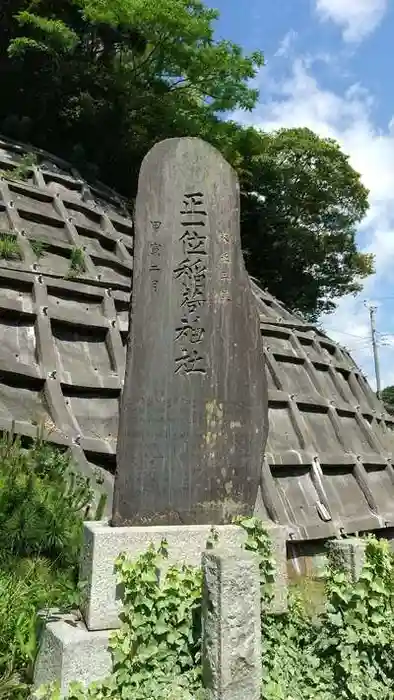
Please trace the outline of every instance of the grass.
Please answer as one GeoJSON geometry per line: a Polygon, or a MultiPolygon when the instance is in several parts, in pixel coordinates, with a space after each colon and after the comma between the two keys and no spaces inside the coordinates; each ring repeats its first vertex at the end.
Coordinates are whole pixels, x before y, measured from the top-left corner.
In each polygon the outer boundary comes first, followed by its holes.
{"type": "Polygon", "coordinates": [[[78,569],[84,522],[92,495],[88,481],[74,471],[70,454],[50,446],[39,435],[34,443],[27,447],[23,445],[20,439],[11,434],[0,438],[0,698],[19,700],[28,696],[28,686],[32,679],[33,664],[38,648],[38,637],[45,618],[39,611],[56,607],[65,610],[77,607],[79,602],[78,569]]]}
{"type": "Polygon", "coordinates": [[[74,605],[76,593],[75,571],[71,570],[68,572],[57,569],[56,563],[39,556],[28,558],[9,557],[0,567],[0,667],[4,677],[18,678],[20,682],[28,683],[32,681],[34,661],[38,647],[38,638],[45,620],[45,613],[54,607],[68,609],[74,605]],[[39,615],[39,610],[44,613],[39,615]]]}
{"type": "Polygon", "coordinates": [[[84,273],[86,270],[86,264],[84,252],[82,248],[78,247],[72,247],[70,254],[70,264],[69,275],[73,276],[84,273]]]}
{"type": "Polygon", "coordinates": [[[22,259],[22,255],[17,239],[16,235],[12,234],[12,232],[0,232],[0,258],[7,260],[18,260],[22,259]]]}
{"type": "Polygon", "coordinates": [[[46,251],[48,247],[48,243],[46,241],[38,239],[31,239],[30,242],[31,247],[37,259],[41,258],[44,254],[46,251]]]}
{"type": "Polygon", "coordinates": [[[0,175],[8,179],[20,181],[26,181],[29,177],[31,173],[32,166],[37,165],[37,158],[34,154],[30,153],[23,156],[20,160],[18,165],[9,170],[1,170],[0,175]]]}

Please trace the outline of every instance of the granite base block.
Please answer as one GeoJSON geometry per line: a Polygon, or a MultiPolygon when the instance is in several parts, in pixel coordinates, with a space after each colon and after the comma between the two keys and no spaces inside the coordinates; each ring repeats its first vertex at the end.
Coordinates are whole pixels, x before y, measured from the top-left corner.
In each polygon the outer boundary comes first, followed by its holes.
{"type": "Polygon", "coordinates": [[[43,632],[34,671],[34,690],[49,683],[59,683],[62,697],[66,696],[70,683],[77,681],[87,687],[93,682],[103,680],[110,675],[112,668],[111,654],[108,648],[110,632],[106,631],[88,631],[84,623],[74,615],[64,615],[55,617],[47,623],[43,632]]]}
{"type": "MultiPolygon", "coordinates": [[[[201,556],[205,550],[212,531],[210,525],[130,527],[113,527],[107,522],[85,522],[84,529],[84,543],[80,571],[80,580],[87,582],[84,599],[81,609],[88,630],[107,630],[120,628],[119,615],[122,609],[122,592],[116,581],[115,562],[120,553],[124,552],[129,558],[136,558],[146,551],[151,542],[157,547],[164,538],[168,543],[168,566],[175,563],[201,566],[201,556]]],[[[239,526],[225,525],[214,527],[218,535],[221,548],[241,548],[246,538],[245,532],[239,526]]]]}

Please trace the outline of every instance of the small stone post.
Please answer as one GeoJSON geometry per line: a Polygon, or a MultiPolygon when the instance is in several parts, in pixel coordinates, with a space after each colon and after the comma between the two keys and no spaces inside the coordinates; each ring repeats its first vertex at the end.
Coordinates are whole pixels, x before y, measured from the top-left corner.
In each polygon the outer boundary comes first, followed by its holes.
{"type": "Polygon", "coordinates": [[[259,570],[258,559],[253,553],[236,550],[215,549],[204,552],[202,557],[203,575],[203,645],[202,659],[203,681],[210,700],[260,700],[262,679],[261,613],[259,570]]]}
{"type": "Polygon", "coordinates": [[[327,546],[328,552],[328,560],[331,566],[339,571],[344,571],[350,574],[352,582],[357,582],[359,578],[365,562],[365,554],[366,542],[360,538],[352,537],[353,538],[333,540],[329,542],[327,546]]]}
{"type": "Polygon", "coordinates": [[[272,598],[268,605],[264,605],[263,609],[266,614],[282,614],[288,611],[288,584],[287,561],[287,527],[275,525],[271,523],[264,523],[267,532],[270,537],[275,570],[273,587],[272,588],[272,598]]]}

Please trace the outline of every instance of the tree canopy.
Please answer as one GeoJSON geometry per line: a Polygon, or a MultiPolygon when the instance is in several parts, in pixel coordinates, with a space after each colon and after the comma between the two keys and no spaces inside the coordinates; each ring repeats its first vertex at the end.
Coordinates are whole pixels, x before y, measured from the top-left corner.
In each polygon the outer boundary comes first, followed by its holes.
{"type": "Polygon", "coordinates": [[[394,386],[391,385],[384,388],[381,392],[380,397],[385,405],[387,412],[394,416],[394,386]]]}
{"type": "Polygon", "coordinates": [[[362,279],[373,272],[373,259],[357,250],[355,239],[356,228],[368,209],[368,193],[335,141],[322,139],[306,129],[291,129],[268,134],[225,120],[223,116],[234,109],[252,110],[259,96],[250,83],[264,64],[263,54],[257,51],[247,57],[236,43],[214,39],[214,23],[219,14],[199,0],[10,0],[0,9],[0,78],[3,92],[0,107],[0,131],[19,140],[27,140],[73,162],[86,177],[98,177],[127,197],[134,198],[141,160],[154,143],[164,138],[185,135],[199,136],[217,146],[238,171],[242,193],[242,238],[248,271],[287,305],[314,319],[323,311],[332,310],[339,296],[359,290],[362,279]]]}
{"type": "Polygon", "coordinates": [[[242,176],[244,189],[242,221],[243,240],[249,272],[290,308],[298,309],[311,319],[316,319],[319,313],[333,311],[336,299],[346,294],[360,291],[362,279],[373,272],[373,256],[358,252],[356,244],[356,228],[368,209],[368,193],[335,140],[320,138],[306,128],[301,129],[284,129],[268,134],[260,134],[256,153],[245,153],[245,163],[249,163],[249,172],[242,176]]]}

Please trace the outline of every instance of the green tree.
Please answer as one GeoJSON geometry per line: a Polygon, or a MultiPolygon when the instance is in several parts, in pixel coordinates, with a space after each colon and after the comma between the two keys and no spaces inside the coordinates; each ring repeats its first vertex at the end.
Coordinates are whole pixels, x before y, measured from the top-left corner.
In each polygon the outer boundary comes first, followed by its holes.
{"type": "Polygon", "coordinates": [[[60,3],[53,0],[10,0],[0,20],[0,74],[3,94],[0,115],[3,130],[23,138],[27,136],[35,143],[77,162],[79,166],[87,161],[96,165],[96,172],[119,190],[133,193],[141,159],[154,142],[167,136],[205,133],[204,123],[215,123],[215,114],[236,108],[252,109],[258,93],[247,84],[264,62],[260,51],[245,57],[240,47],[228,41],[215,41],[213,23],[219,13],[206,7],[200,0],[64,0],[60,3]]]}
{"type": "Polygon", "coordinates": [[[389,386],[384,388],[381,392],[380,397],[385,405],[387,412],[394,416],[394,386],[389,386]]]}
{"type": "Polygon", "coordinates": [[[289,307],[314,320],[322,312],[332,310],[339,296],[360,291],[362,279],[373,272],[373,258],[358,251],[355,240],[356,228],[368,209],[368,193],[336,142],[318,137],[307,129],[291,129],[268,134],[221,119],[221,115],[236,108],[252,110],[258,94],[249,84],[264,61],[260,52],[245,57],[239,46],[227,41],[215,41],[213,30],[218,13],[197,0],[9,0],[0,13],[0,78],[3,90],[0,111],[0,130],[71,160],[87,178],[98,177],[130,199],[135,195],[140,162],[153,144],[164,138],[187,135],[200,136],[215,145],[234,166],[240,175],[242,194],[242,238],[248,271],[289,307]]]}
{"type": "Polygon", "coordinates": [[[332,311],[335,307],[335,300],[345,294],[359,292],[362,287],[361,280],[373,272],[373,256],[358,251],[355,238],[357,225],[363,218],[368,208],[368,192],[337,143],[333,140],[320,138],[308,129],[284,129],[269,134],[248,130],[241,134],[240,152],[244,155],[241,177],[243,194],[242,209],[242,236],[249,273],[290,308],[299,310],[314,321],[320,313],[332,311]]]}

